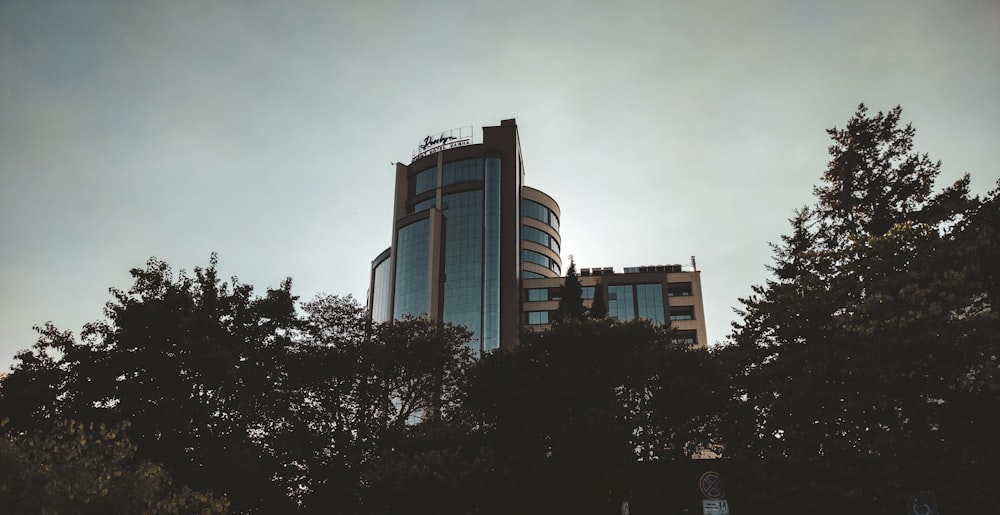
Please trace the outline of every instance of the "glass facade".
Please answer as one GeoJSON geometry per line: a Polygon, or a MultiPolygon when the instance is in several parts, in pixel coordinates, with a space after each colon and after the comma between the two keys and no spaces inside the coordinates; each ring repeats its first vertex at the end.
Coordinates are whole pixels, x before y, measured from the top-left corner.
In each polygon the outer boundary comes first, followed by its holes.
{"type": "Polygon", "coordinates": [[[528,324],[547,324],[550,322],[549,313],[548,311],[533,311],[531,312],[527,312],[524,322],[528,324]]]}
{"type": "Polygon", "coordinates": [[[430,246],[429,238],[430,224],[430,219],[423,219],[399,229],[397,237],[397,245],[395,258],[396,266],[396,285],[394,301],[394,317],[398,318],[408,314],[413,315],[422,315],[428,313],[429,293],[429,268],[430,246]]]}
{"type": "Polygon", "coordinates": [[[501,193],[501,160],[497,158],[487,158],[485,162],[484,221],[484,231],[485,237],[483,253],[483,313],[482,346],[483,351],[498,349],[500,345],[500,271],[501,193]]]}
{"type": "Polygon", "coordinates": [[[479,181],[484,181],[484,172],[483,159],[471,159],[447,163],[443,164],[442,185],[445,186],[462,182],[479,181]]]}
{"type": "Polygon", "coordinates": [[[529,271],[522,271],[522,278],[529,279],[541,278],[545,278],[546,277],[542,275],[535,272],[529,271]]]}
{"type": "Polygon", "coordinates": [[[413,212],[417,212],[425,210],[435,206],[437,198],[433,197],[420,202],[414,205],[413,212]]]}
{"type": "Polygon", "coordinates": [[[523,249],[522,252],[522,259],[527,262],[535,263],[548,268],[552,270],[558,274],[561,273],[560,268],[557,262],[549,257],[534,251],[523,249]]]}
{"type": "Polygon", "coordinates": [[[372,321],[377,322],[385,322],[390,319],[391,301],[391,285],[392,257],[388,258],[377,264],[374,270],[374,280],[372,298],[372,321]]]}
{"type": "Polygon", "coordinates": [[[637,318],[649,320],[659,324],[665,323],[662,283],[652,283],[650,284],[637,284],[615,285],[608,286],[608,304],[609,316],[615,320],[631,320],[637,318]]]}
{"type": "Polygon", "coordinates": [[[417,173],[415,177],[415,191],[414,195],[420,195],[420,194],[437,188],[437,168],[435,167],[417,173]]]}
{"type": "Polygon", "coordinates": [[[473,339],[469,344],[478,352],[481,333],[483,307],[482,303],[484,218],[482,189],[443,196],[442,201],[442,211],[445,221],[445,271],[443,319],[448,322],[465,326],[473,333],[473,339]]]}
{"type": "Polygon", "coordinates": [[[674,284],[668,284],[668,296],[692,296],[692,290],[691,283],[678,283],[674,284]]]}
{"type": "Polygon", "coordinates": [[[662,289],[662,285],[658,283],[652,284],[640,284],[636,285],[636,303],[639,318],[650,320],[660,324],[665,323],[662,289]]]}
{"type": "MultiPolygon", "coordinates": [[[[499,158],[477,158],[445,163],[439,171],[435,166],[417,173],[413,178],[414,189],[409,194],[410,198],[419,195],[428,196],[440,186],[480,181],[482,188],[440,196],[440,206],[443,224],[441,258],[443,262],[443,280],[441,295],[440,316],[444,321],[464,326],[474,333],[469,345],[476,353],[500,348],[501,162],[499,158]]],[[[428,218],[400,228],[397,238],[395,308],[391,311],[396,317],[434,312],[428,304],[431,297],[429,289],[439,286],[429,284],[430,268],[439,265],[430,263],[430,222],[428,218]]],[[[437,205],[437,197],[430,197],[413,204],[411,212],[424,211],[437,205]]],[[[375,290],[379,290],[382,280],[389,283],[391,268],[382,269],[380,264],[375,271],[375,290]]],[[[373,320],[388,319],[390,311],[373,306],[373,320]]]]}
{"type": "Polygon", "coordinates": [[[609,316],[612,320],[631,320],[635,318],[634,300],[633,293],[633,285],[608,285],[608,298],[607,302],[608,306],[609,316]]]}
{"type": "Polygon", "coordinates": [[[670,311],[670,320],[694,320],[694,311],[693,306],[682,306],[680,307],[672,307],[670,311]]]}
{"type": "Polygon", "coordinates": [[[539,220],[551,226],[558,231],[559,227],[559,221],[557,216],[545,206],[534,201],[526,199],[522,199],[522,215],[539,220]]]}
{"type": "Polygon", "coordinates": [[[545,301],[549,300],[549,292],[548,288],[538,288],[536,289],[527,289],[526,301],[545,301]]]}
{"type": "Polygon", "coordinates": [[[535,242],[550,248],[557,253],[561,251],[558,243],[554,237],[543,231],[533,227],[527,226],[522,226],[522,238],[527,241],[535,242]]]}

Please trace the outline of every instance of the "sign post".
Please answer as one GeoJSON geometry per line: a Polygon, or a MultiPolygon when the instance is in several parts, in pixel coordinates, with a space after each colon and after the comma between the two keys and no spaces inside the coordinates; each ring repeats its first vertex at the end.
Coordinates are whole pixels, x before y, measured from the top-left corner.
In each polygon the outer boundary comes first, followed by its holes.
{"type": "Polygon", "coordinates": [[[721,476],[716,471],[710,471],[703,473],[699,480],[699,487],[701,492],[705,498],[702,503],[703,511],[703,515],[729,515],[729,510],[728,501],[723,498],[725,494],[721,487],[721,476]]]}
{"type": "Polygon", "coordinates": [[[704,499],[702,503],[703,509],[703,515],[730,515],[728,504],[728,501],[721,499],[704,499]]]}

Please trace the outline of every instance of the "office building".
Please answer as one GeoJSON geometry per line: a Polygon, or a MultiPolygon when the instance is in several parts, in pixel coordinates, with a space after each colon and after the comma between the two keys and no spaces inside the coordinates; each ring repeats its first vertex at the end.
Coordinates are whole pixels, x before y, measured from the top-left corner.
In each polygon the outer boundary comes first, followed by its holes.
{"type": "MultiPolygon", "coordinates": [[[[369,314],[375,323],[409,315],[424,315],[468,327],[474,335],[470,345],[477,353],[516,345],[522,326],[539,330],[547,326],[558,303],[553,293],[564,280],[559,229],[561,215],[558,204],[547,194],[524,184],[524,167],[516,122],[511,118],[494,127],[483,127],[480,141],[475,141],[471,126],[423,138],[408,165],[396,164],[394,211],[391,246],[373,260],[368,298],[369,314]]],[[[705,344],[699,272],[670,267],[641,267],[616,274],[609,269],[582,269],[580,278],[588,293],[600,287],[613,310],[609,315],[619,319],[648,318],[664,324],[669,321],[684,332],[677,333],[694,345],[705,344]]]]}

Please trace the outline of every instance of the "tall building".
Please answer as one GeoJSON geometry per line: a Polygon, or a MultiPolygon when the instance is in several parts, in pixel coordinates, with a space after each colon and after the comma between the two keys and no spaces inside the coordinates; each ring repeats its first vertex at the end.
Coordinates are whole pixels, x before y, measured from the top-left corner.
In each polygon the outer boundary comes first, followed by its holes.
{"type": "MultiPolygon", "coordinates": [[[[502,347],[515,347],[522,326],[535,329],[546,327],[558,303],[555,293],[562,282],[560,210],[555,200],[544,192],[524,185],[524,167],[515,119],[503,120],[499,126],[483,127],[481,140],[476,143],[471,126],[424,138],[409,165],[396,164],[395,196],[391,246],[373,260],[368,300],[369,314],[376,323],[408,315],[423,315],[466,326],[473,332],[472,349],[481,353],[502,347]]],[[[699,272],[674,266],[628,268],[622,275],[605,268],[580,270],[586,295],[600,287],[608,300],[611,316],[619,319],[646,318],[680,327],[679,337],[699,346],[705,343],[699,272]]]]}

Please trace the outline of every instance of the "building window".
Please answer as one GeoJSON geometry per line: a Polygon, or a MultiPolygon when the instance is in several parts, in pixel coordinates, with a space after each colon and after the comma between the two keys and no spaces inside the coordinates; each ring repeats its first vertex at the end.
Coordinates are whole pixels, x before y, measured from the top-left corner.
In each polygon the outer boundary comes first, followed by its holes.
{"type": "Polygon", "coordinates": [[[413,208],[413,212],[419,212],[430,208],[436,206],[436,200],[435,196],[420,202],[416,203],[413,208]]]}
{"type": "Polygon", "coordinates": [[[686,345],[693,345],[697,344],[696,331],[675,331],[671,337],[671,342],[675,344],[686,345]]]}
{"type": "Polygon", "coordinates": [[[559,274],[560,273],[560,268],[556,261],[544,255],[534,251],[523,249],[522,252],[522,259],[527,262],[538,264],[548,268],[559,274]]]}
{"type": "Polygon", "coordinates": [[[638,318],[649,320],[658,324],[665,324],[665,314],[662,291],[662,286],[659,282],[649,284],[639,284],[609,285],[607,296],[609,317],[614,320],[630,320],[638,318]]]}
{"type": "Polygon", "coordinates": [[[500,340],[500,240],[501,214],[500,210],[501,162],[500,158],[487,158],[485,162],[484,203],[483,291],[483,321],[482,350],[486,352],[499,348],[500,340]]]}
{"type": "Polygon", "coordinates": [[[483,290],[484,199],[482,190],[474,190],[442,196],[442,214],[445,220],[445,256],[443,313],[442,317],[444,321],[467,327],[474,335],[469,345],[475,353],[480,351],[480,339],[482,334],[483,290]]]}
{"type": "Polygon", "coordinates": [[[559,227],[559,221],[557,216],[545,206],[531,200],[523,199],[522,202],[522,215],[539,220],[549,225],[558,231],[559,227]]]}
{"type": "Polygon", "coordinates": [[[392,286],[391,284],[392,260],[391,256],[385,259],[375,266],[374,271],[372,302],[372,320],[375,322],[385,322],[390,319],[392,286]]]}
{"type": "Polygon", "coordinates": [[[555,238],[545,232],[533,227],[527,226],[522,226],[522,238],[527,241],[531,241],[550,248],[558,253],[560,250],[559,245],[555,238]]]}
{"type": "Polygon", "coordinates": [[[545,300],[549,300],[549,288],[532,288],[528,290],[528,300],[533,302],[545,300]]]}
{"type": "Polygon", "coordinates": [[[583,286],[581,290],[581,295],[582,299],[586,300],[590,300],[594,298],[595,288],[594,286],[583,286]]]}
{"type": "Polygon", "coordinates": [[[631,320],[635,318],[635,314],[633,292],[633,285],[610,285],[608,288],[608,305],[609,317],[613,320],[631,320]]]}
{"type": "Polygon", "coordinates": [[[470,159],[468,160],[459,161],[444,164],[443,168],[442,181],[443,186],[464,182],[481,181],[484,179],[484,174],[483,159],[470,159]]]}
{"type": "Polygon", "coordinates": [[[428,289],[429,253],[430,248],[429,235],[430,223],[428,219],[423,219],[401,228],[398,232],[395,262],[397,282],[395,290],[393,317],[398,318],[408,314],[417,316],[428,313],[429,293],[428,289]]]}
{"type": "Polygon", "coordinates": [[[526,313],[526,324],[549,324],[549,311],[531,311],[526,313]]]}
{"type": "Polygon", "coordinates": [[[417,173],[415,177],[415,191],[414,196],[437,188],[437,170],[436,166],[431,168],[417,173]]]}
{"type": "Polygon", "coordinates": [[[542,275],[535,272],[529,271],[522,271],[522,278],[527,279],[537,279],[544,278],[546,277],[542,275]]]}
{"type": "Polygon", "coordinates": [[[694,320],[693,306],[682,306],[680,307],[670,307],[670,320],[694,320]]]}
{"type": "Polygon", "coordinates": [[[664,307],[662,291],[662,285],[659,283],[641,284],[636,285],[636,300],[638,317],[661,324],[665,323],[664,314],[664,307]]]}
{"type": "Polygon", "coordinates": [[[692,295],[691,283],[673,283],[668,285],[668,296],[688,296],[692,295]]]}

